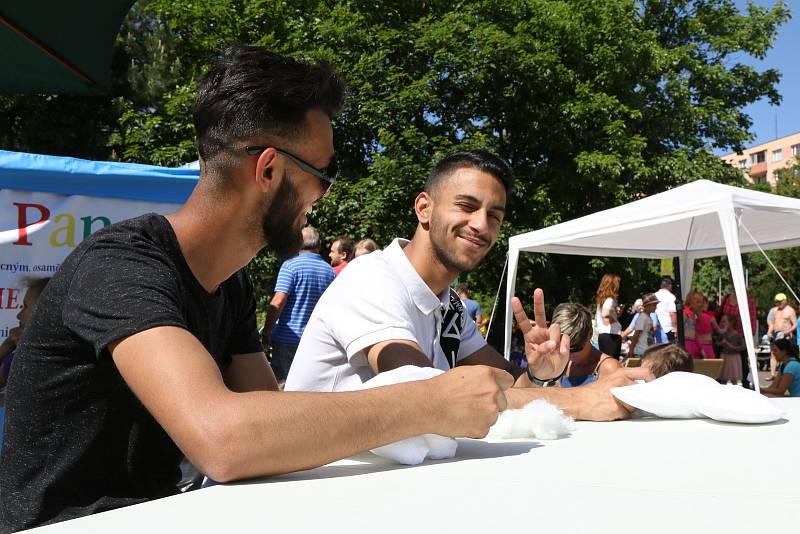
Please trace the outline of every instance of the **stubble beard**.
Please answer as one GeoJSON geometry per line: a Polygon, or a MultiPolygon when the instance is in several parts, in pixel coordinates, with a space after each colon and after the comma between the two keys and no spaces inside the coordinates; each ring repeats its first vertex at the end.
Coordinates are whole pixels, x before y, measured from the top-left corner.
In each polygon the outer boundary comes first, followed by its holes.
{"type": "Polygon", "coordinates": [[[459,274],[470,272],[476,268],[483,260],[491,247],[487,247],[485,252],[478,259],[473,262],[468,259],[460,259],[454,249],[456,248],[455,240],[459,238],[457,232],[454,233],[453,240],[449,242],[448,229],[442,225],[437,224],[433,217],[430,222],[430,240],[435,259],[449,271],[459,274]],[[449,243],[453,244],[449,247],[445,245],[449,243]]]}
{"type": "Polygon", "coordinates": [[[302,210],[297,189],[289,178],[289,171],[284,171],[281,184],[270,204],[266,209],[262,218],[262,232],[264,240],[267,244],[266,248],[280,258],[286,258],[294,256],[298,253],[303,243],[302,228],[296,226],[296,222],[302,210]]]}

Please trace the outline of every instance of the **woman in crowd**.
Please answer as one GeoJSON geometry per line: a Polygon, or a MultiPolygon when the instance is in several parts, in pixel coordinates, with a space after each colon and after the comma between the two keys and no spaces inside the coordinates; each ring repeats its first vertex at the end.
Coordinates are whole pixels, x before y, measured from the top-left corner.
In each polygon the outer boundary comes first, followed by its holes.
{"type": "Polygon", "coordinates": [[[562,303],[555,308],[551,322],[559,324],[562,333],[570,336],[570,360],[561,381],[561,387],[573,387],[582,386],[593,382],[620,367],[618,359],[594,348],[591,343],[592,331],[593,331],[591,313],[586,307],[576,303],[562,303]]]}
{"type": "Polygon", "coordinates": [[[720,327],[719,343],[723,364],[718,381],[723,384],[730,382],[734,385],[738,383],[742,376],[742,370],[740,352],[745,349],[745,342],[744,338],[735,328],[736,318],[728,314],[722,316],[720,327]]]}
{"type": "Polygon", "coordinates": [[[378,249],[377,243],[373,240],[369,238],[361,239],[355,246],[354,251],[354,257],[359,257],[359,256],[371,253],[378,249]]]}
{"type": "Polygon", "coordinates": [[[762,394],[773,397],[783,397],[788,390],[790,396],[795,397],[800,396],[800,362],[798,359],[798,351],[797,346],[788,339],[784,338],[773,341],[771,351],[773,355],[779,363],[778,375],[772,386],[760,390],[762,394]]]}
{"type": "Polygon", "coordinates": [[[596,320],[598,331],[598,343],[600,351],[613,357],[619,359],[621,352],[621,327],[616,311],[620,282],[620,276],[607,273],[602,278],[596,294],[596,320]]]}
{"type": "Polygon", "coordinates": [[[705,299],[702,294],[695,289],[691,289],[686,298],[686,305],[684,309],[685,337],[685,347],[694,359],[711,359],[715,358],[712,333],[718,333],[720,329],[715,319],[708,314],[703,312],[705,299]]]}
{"type": "MultiPolygon", "coordinates": [[[[738,301],[735,292],[729,289],[728,293],[723,299],[720,308],[721,314],[730,314],[736,318],[736,322],[735,329],[743,335],[755,335],[755,328],[756,308],[755,301],[752,297],[748,297],[747,304],[750,314],[751,323],[750,327],[746,332],[742,324],[738,301]]],[[[744,387],[749,388],[750,386],[748,379],[749,365],[747,351],[743,350],[740,355],[743,372],[741,379],[744,387]]]]}

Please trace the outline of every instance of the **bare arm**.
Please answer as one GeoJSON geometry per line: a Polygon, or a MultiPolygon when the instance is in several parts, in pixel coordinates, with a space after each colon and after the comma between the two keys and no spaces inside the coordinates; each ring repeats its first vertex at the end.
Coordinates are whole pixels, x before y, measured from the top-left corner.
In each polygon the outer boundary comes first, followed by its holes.
{"type": "Polygon", "coordinates": [[[426,433],[459,436],[482,437],[507,403],[503,391],[511,385],[511,376],[484,366],[455,370],[432,379],[349,393],[290,393],[267,391],[236,393],[226,387],[216,364],[198,340],[187,331],[174,327],[157,327],[131,336],[109,346],[115,364],[129,387],[189,459],[203,472],[215,480],[223,482],[236,479],[282,473],[314,467],[371,448],[411,436],[426,433]]]}
{"type": "Polygon", "coordinates": [[[629,336],[635,331],[634,326],[636,325],[632,324],[623,331],[622,331],[620,335],[621,335],[622,339],[626,339],[629,336]]]}
{"type": "Polygon", "coordinates": [[[509,408],[519,408],[534,400],[544,399],[560,408],[568,415],[580,420],[603,421],[609,421],[628,417],[634,409],[617,400],[610,392],[612,388],[634,384],[634,380],[652,380],[652,376],[648,368],[621,368],[591,384],[585,386],[572,388],[513,388],[506,391],[509,408]]]}
{"type": "Polygon", "coordinates": [[[677,333],[677,323],[678,325],[677,318],[677,313],[675,312],[669,312],[670,319],[673,326],[673,328],[677,333]]]}
{"type": "Polygon", "coordinates": [[[510,374],[515,378],[515,382],[514,387],[531,387],[532,385],[528,379],[526,373],[520,368],[508,361],[497,351],[489,345],[486,345],[457,363],[458,366],[467,365],[485,365],[504,370],[510,374]]]}
{"type": "Polygon", "coordinates": [[[778,383],[768,388],[761,389],[761,393],[767,396],[772,397],[783,397],[788,389],[794,377],[794,375],[790,373],[786,373],[781,375],[778,383]]]}
{"type": "Polygon", "coordinates": [[[277,320],[280,316],[283,308],[288,299],[288,294],[283,292],[277,291],[272,298],[268,307],[262,336],[268,344],[271,338],[271,333],[277,320]]]}
{"type": "Polygon", "coordinates": [[[603,360],[598,369],[598,378],[602,379],[614,373],[618,369],[622,368],[620,361],[612,357],[608,357],[603,360]]]}
{"type": "Polygon", "coordinates": [[[277,391],[278,387],[276,378],[263,352],[243,354],[232,356],[232,362],[222,373],[225,384],[230,390],[241,393],[251,391],[277,391]]]}
{"type": "Polygon", "coordinates": [[[376,374],[398,368],[407,365],[414,365],[420,367],[431,367],[432,363],[415,342],[408,340],[387,340],[371,346],[364,349],[369,363],[372,369],[376,374]]]}
{"type": "Polygon", "coordinates": [[[784,331],[785,334],[790,335],[796,330],[797,324],[796,312],[790,308],[790,311],[786,319],[790,326],[784,331]]]}

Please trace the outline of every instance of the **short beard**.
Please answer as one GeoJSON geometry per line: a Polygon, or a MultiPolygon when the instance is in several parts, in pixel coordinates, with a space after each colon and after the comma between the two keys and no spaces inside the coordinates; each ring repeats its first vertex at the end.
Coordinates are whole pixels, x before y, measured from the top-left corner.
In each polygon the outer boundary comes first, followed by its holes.
{"type": "Polygon", "coordinates": [[[297,255],[303,243],[302,228],[295,228],[294,224],[300,214],[302,207],[296,187],[289,178],[288,172],[284,171],[282,182],[262,218],[262,231],[264,240],[267,244],[266,249],[272,251],[280,258],[288,258],[297,255]]]}
{"type": "Polygon", "coordinates": [[[468,260],[462,261],[448,249],[440,245],[440,243],[448,243],[447,228],[441,228],[432,218],[429,229],[430,233],[430,242],[436,260],[449,271],[460,274],[472,271],[483,261],[485,254],[474,265],[468,260]]]}

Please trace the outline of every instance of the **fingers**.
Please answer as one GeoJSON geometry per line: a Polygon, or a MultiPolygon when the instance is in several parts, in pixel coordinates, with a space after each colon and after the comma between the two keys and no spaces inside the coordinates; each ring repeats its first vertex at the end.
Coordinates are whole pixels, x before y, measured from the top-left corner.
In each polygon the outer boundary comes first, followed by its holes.
{"type": "Polygon", "coordinates": [[[534,310],[534,319],[537,325],[545,327],[547,323],[544,300],[544,296],[543,292],[540,288],[536,288],[534,292],[533,298],[534,310]]]}
{"type": "Polygon", "coordinates": [[[551,347],[548,352],[558,349],[560,355],[564,356],[569,354],[571,341],[570,337],[567,334],[561,335],[560,324],[554,323],[548,328],[549,344],[551,347]]]}
{"type": "Polygon", "coordinates": [[[514,377],[509,373],[507,371],[495,368],[491,368],[493,377],[498,386],[504,391],[508,389],[513,386],[514,382],[514,377]]]}
{"type": "Polygon", "coordinates": [[[638,380],[652,381],[654,378],[649,368],[645,367],[627,368],[623,367],[615,371],[613,374],[609,375],[609,379],[616,383],[610,387],[617,387],[621,385],[629,385],[634,383],[638,380]]]}
{"type": "Polygon", "coordinates": [[[524,335],[532,329],[532,325],[525,312],[521,302],[519,298],[513,297],[511,302],[512,308],[513,313],[518,325],[520,330],[524,335]]]}
{"type": "Polygon", "coordinates": [[[648,367],[639,367],[635,368],[620,368],[624,375],[632,381],[639,380],[651,381],[655,378],[648,367]]]}

